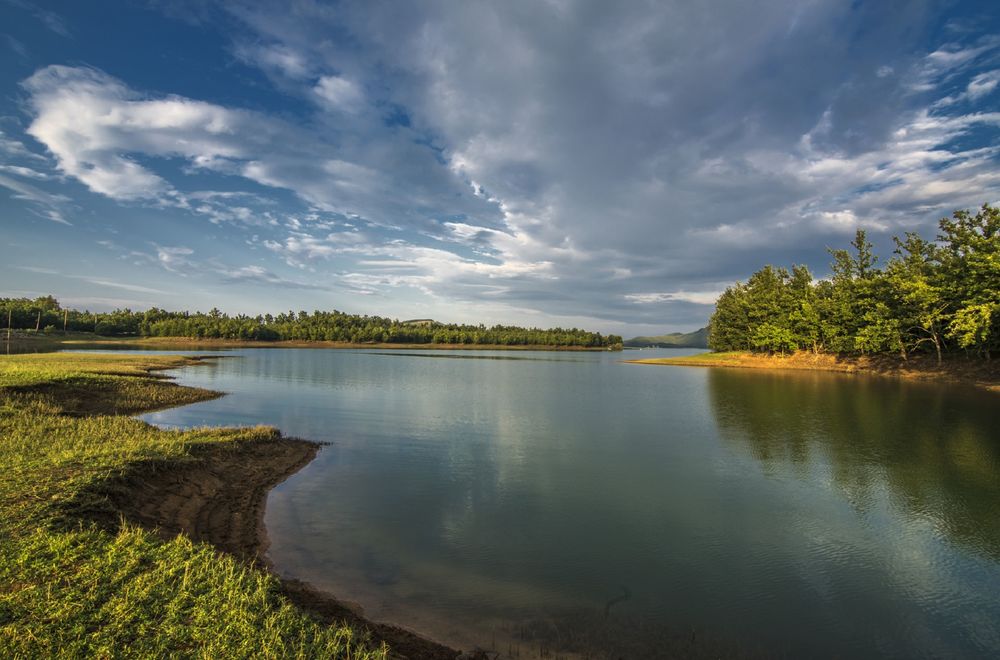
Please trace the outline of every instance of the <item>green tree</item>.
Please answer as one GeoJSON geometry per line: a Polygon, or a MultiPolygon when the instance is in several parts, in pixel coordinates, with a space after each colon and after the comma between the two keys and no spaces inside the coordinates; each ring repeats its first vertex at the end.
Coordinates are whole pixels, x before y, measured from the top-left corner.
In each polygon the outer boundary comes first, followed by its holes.
{"type": "Polygon", "coordinates": [[[745,285],[738,283],[724,290],[716,303],[716,307],[709,323],[709,347],[715,351],[722,351],[745,350],[751,348],[749,341],[751,329],[749,314],[749,298],[745,285]]]}
{"type": "Polygon", "coordinates": [[[948,322],[949,305],[939,284],[938,254],[939,250],[936,245],[911,232],[907,232],[905,240],[894,238],[896,246],[894,258],[889,261],[885,272],[895,309],[895,314],[903,330],[908,348],[915,349],[927,344],[933,346],[938,364],[942,363],[942,354],[945,347],[944,340],[948,322]]]}
{"type": "Polygon", "coordinates": [[[751,338],[751,343],[754,348],[772,353],[778,353],[783,354],[787,352],[794,352],[796,345],[792,333],[788,328],[780,327],[770,323],[765,322],[756,327],[753,332],[751,338]]]}
{"type": "Polygon", "coordinates": [[[864,315],[862,323],[855,338],[855,345],[857,350],[865,354],[881,353],[898,349],[905,359],[905,352],[900,325],[898,319],[894,318],[889,307],[879,301],[864,315]]]}
{"type": "Polygon", "coordinates": [[[1000,209],[985,204],[975,215],[967,211],[956,211],[951,219],[945,218],[940,221],[941,261],[942,286],[949,301],[956,310],[947,330],[948,336],[957,340],[961,347],[973,350],[989,358],[992,351],[1000,347],[1000,233],[1000,209]]]}
{"type": "Polygon", "coordinates": [[[950,347],[957,347],[990,359],[992,351],[1000,349],[1000,210],[985,204],[978,212],[960,211],[940,221],[937,242],[928,241],[913,232],[895,240],[894,255],[882,270],[865,232],[858,229],[848,249],[831,249],[831,277],[814,283],[808,269],[795,265],[790,272],[769,265],[752,274],[746,283],[738,282],[721,294],[709,326],[709,346],[714,350],[761,350],[781,352],[795,348],[842,353],[898,353],[903,360],[917,350],[933,351],[940,363],[950,347]]]}
{"type": "Polygon", "coordinates": [[[976,348],[982,351],[989,359],[989,340],[994,331],[994,321],[997,311],[995,306],[987,304],[972,304],[964,307],[956,312],[949,327],[949,335],[957,340],[959,346],[963,348],[976,348]]]}

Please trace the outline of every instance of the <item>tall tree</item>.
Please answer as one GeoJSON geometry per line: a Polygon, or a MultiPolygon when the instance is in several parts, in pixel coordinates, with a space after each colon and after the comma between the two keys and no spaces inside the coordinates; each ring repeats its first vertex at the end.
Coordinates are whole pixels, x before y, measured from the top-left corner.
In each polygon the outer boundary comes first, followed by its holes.
{"type": "Polygon", "coordinates": [[[945,218],[939,222],[940,233],[938,238],[943,244],[941,252],[942,285],[947,296],[957,309],[948,326],[948,335],[957,340],[959,346],[990,357],[991,352],[1000,348],[1000,256],[1000,209],[985,204],[975,215],[967,211],[956,211],[951,219],[945,218]]]}

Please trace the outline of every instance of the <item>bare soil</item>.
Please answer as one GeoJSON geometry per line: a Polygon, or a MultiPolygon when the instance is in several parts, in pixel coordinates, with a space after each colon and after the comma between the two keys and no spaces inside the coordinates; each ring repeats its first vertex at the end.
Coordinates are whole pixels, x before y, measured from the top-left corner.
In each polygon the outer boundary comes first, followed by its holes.
{"type": "MultiPolygon", "coordinates": [[[[264,557],[268,544],[263,519],[267,493],[312,460],[321,446],[316,443],[292,438],[277,438],[265,441],[198,445],[192,449],[190,458],[176,461],[147,461],[134,464],[122,474],[115,475],[100,483],[70,506],[71,517],[93,521],[110,532],[116,530],[123,520],[149,529],[168,539],[182,533],[194,540],[208,543],[225,552],[266,570],[273,568],[264,557]]],[[[385,641],[390,647],[392,657],[439,660],[465,657],[458,651],[426,639],[404,628],[369,621],[357,610],[301,581],[281,579],[282,592],[290,600],[323,622],[330,623],[342,621],[370,631],[375,639],[385,641]]]]}

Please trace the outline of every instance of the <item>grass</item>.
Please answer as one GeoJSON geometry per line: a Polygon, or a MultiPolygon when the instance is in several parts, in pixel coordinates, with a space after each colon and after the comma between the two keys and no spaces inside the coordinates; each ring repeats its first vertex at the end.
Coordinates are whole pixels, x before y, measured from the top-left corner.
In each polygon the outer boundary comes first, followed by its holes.
{"type": "Polygon", "coordinates": [[[746,354],[741,352],[706,352],[701,354],[671,357],[638,359],[629,361],[632,362],[646,364],[699,364],[703,362],[721,363],[737,361],[746,354]]]}
{"type": "Polygon", "coordinates": [[[968,358],[958,355],[950,355],[939,365],[932,355],[914,355],[905,361],[893,355],[863,356],[846,356],[802,351],[786,355],[771,355],[734,351],[730,352],[706,352],[697,355],[629,360],[630,363],[666,365],[826,371],[863,374],[873,374],[908,379],[919,379],[970,384],[991,391],[1000,392],[1000,365],[997,360],[989,361],[968,358]]]}
{"type": "Polygon", "coordinates": [[[191,460],[192,448],[207,443],[234,443],[278,438],[277,430],[266,427],[169,431],[122,415],[210,398],[217,393],[177,386],[149,372],[194,363],[191,358],[164,356],[73,355],[60,353],[0,357],[0,566],[0,657],[78,656],[297,657],[385,658],[388,651],[351,627],[321,625],[280,595],[276,577],[182,536],[167,541],[142,528],[126,525],[114,533],[71,517],[69,505],[94,485],[135,462],[152,459],[191,460]]]}

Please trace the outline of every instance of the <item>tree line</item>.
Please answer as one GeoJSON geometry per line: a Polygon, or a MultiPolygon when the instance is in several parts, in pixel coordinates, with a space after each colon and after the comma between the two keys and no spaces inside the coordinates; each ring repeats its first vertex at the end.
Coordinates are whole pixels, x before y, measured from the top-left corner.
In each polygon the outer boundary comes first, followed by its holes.
{"type": "Polygon", "coordinates": [[[501,325],[444,324],[431,321],[407,322],[378,316],[354,315],[338,311],[290,312],[273,315],[229,315],[213,309],[207,313],[173,312],[157,308],[141,311],[122,309],[101,313],[63,308],[52,295],[38,298],[0,298],[0,323],[9,323],[11,328],[52,334],[64,331],[83,331],[111,337],[165,337],[269,341],[290,340],[367,343],[452,344],[518,346],[530,345],[595,348],[621,348],[622,338],[573,328],[540,329],[501,325]]]}
{"type": "Polygon", "coordinates": [[[754,273],[748,280],[729,287],[718,299],[709,327],[709,346],[716,351],[744,350],[777,353],[800,350],[846,354],[894,354],[904,359],[913,354],[930,352],[940,361],[948,352],[962,352],[988,359],[1000,346],[1000,209],[986,204],[975,213],[963,210],[939,221],[939,233],[932,242],[910,231],[902,239],[894,237],[894,253],[881,268],[864,231],[858,229],[849,249],[832,249],[831,277],[815,281],[806,266],[793,266],[791,271],[769,265],[754,273]]]}

